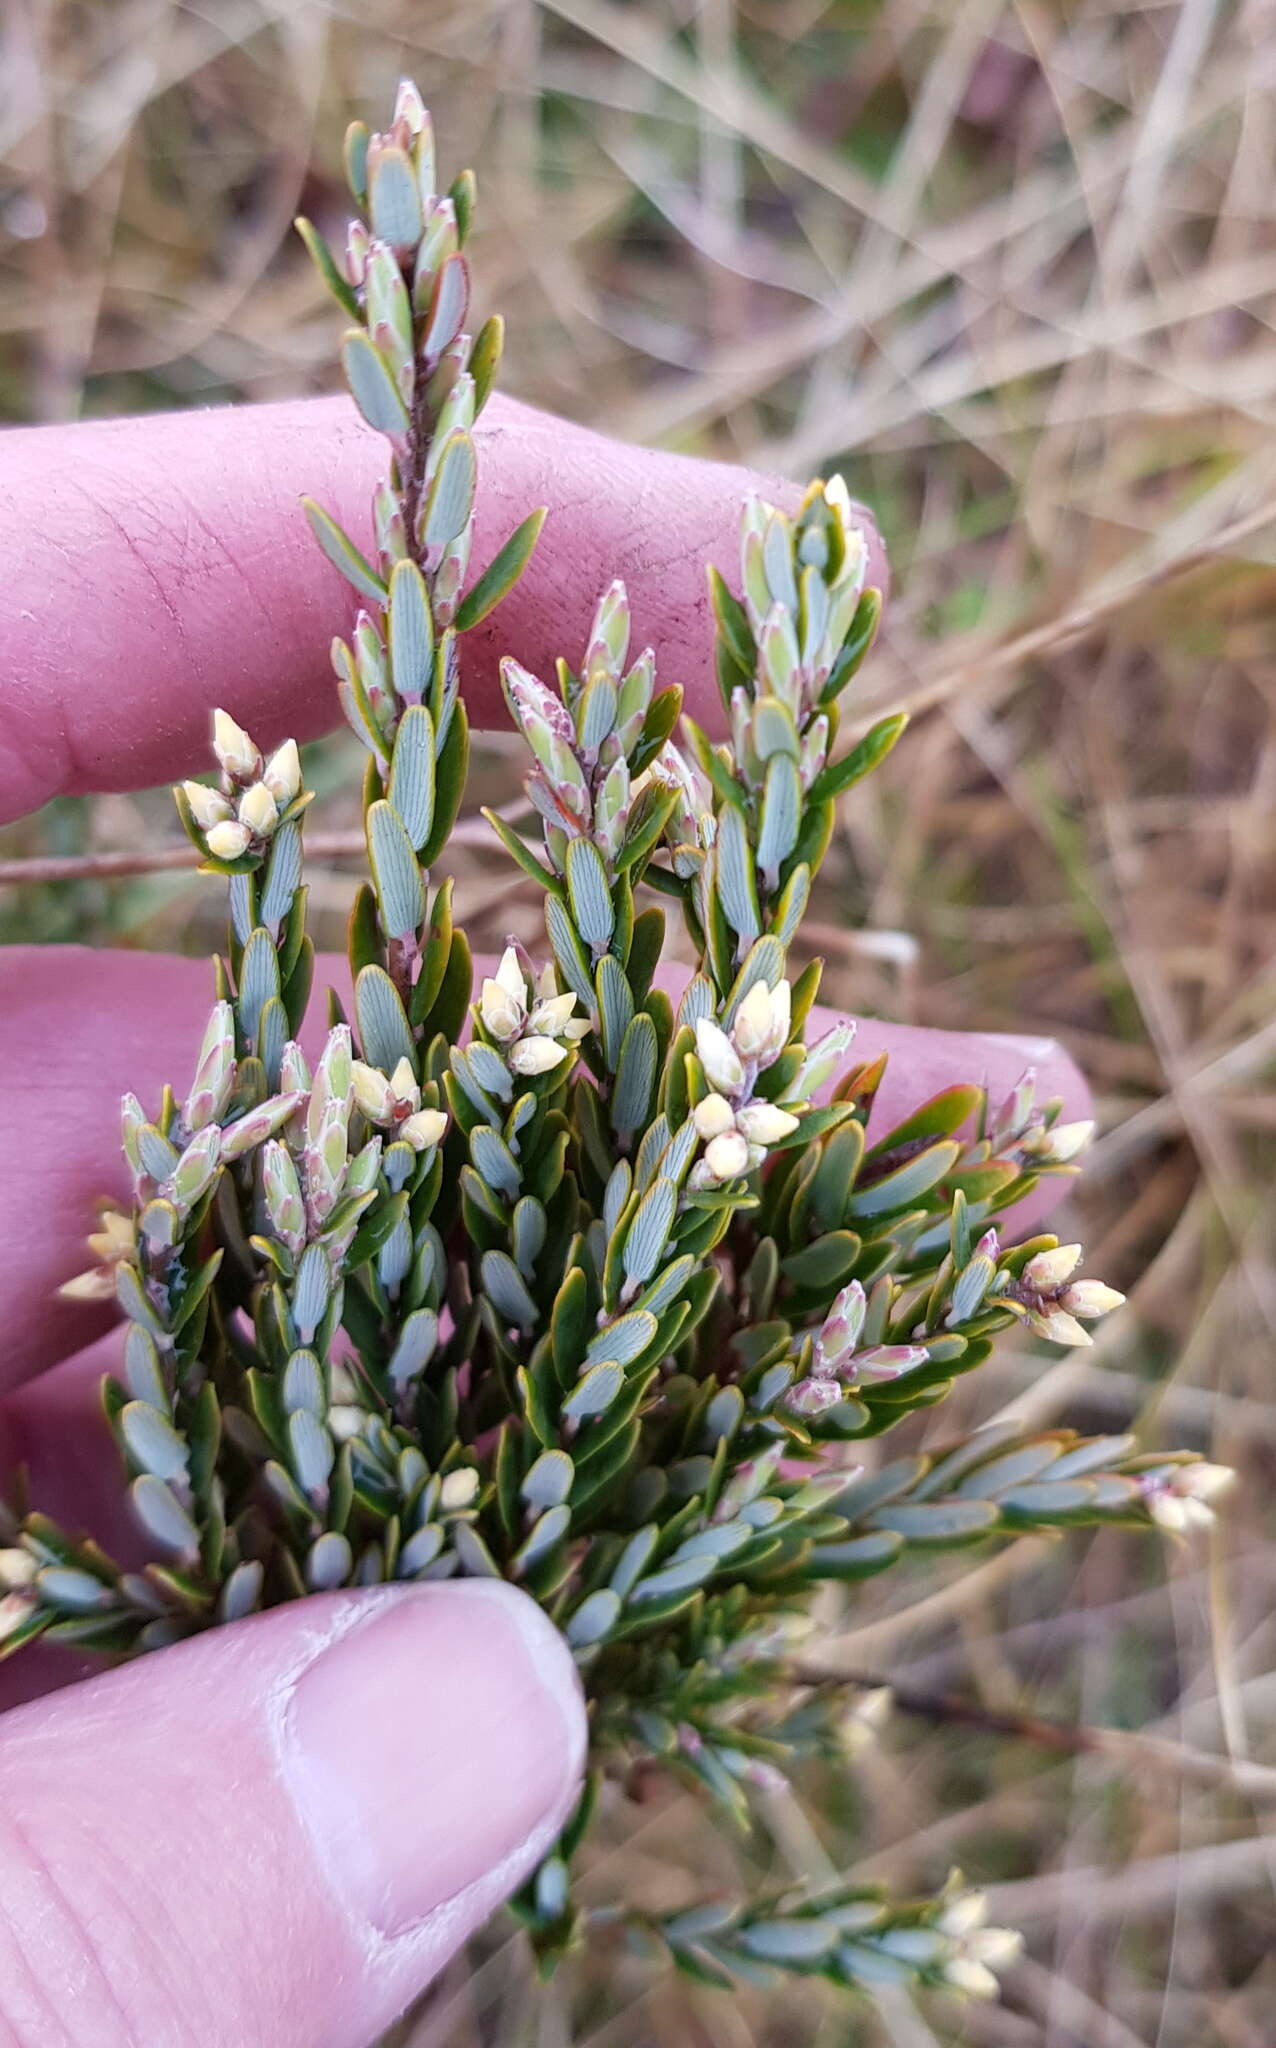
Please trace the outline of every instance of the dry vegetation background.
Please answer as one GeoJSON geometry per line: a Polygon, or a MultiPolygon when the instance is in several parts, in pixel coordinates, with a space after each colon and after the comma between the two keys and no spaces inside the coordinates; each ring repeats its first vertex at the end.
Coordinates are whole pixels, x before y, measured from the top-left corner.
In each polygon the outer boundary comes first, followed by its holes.
{"type": "MultiPolygon", "coordinates": [[[[337,143],[348,114],[379,115],[405,68],[422,80],[450,160],[481,166],[480,288],[512,316],[508,389],[618,433],[803,475],[835,462],[878,511],[894,552],[898,599],[865,696],[918,712],[910,739],[846,813],[815,911],[836,999],[916,1021],[1060,1035],[1093,1077],[1104,1131],[1078,1204],[1097,1270],[1133,1295],[1085,1357],[1011,1356],[979,1377],[979,1406],[1193,1444],[1244,1473],[1218,1539],[1182,1552],[1115,1534],[1017,1546],[957,1578],[950,1565],[870,1588],[839,1622],[848,1669],[890,1674],[919,1711],[893,1718],[845,1786],[813,1785],[814,1823],[781,1805],[751,1855],[772,1871],[845,1867],[928,1885],[958,1861],[1030,1939],[999,2008],[857,2013],[813,1990],[726,2000],[598,1952],[537,2000],[518,1944],[495,1938],[476,1974],[455,1973],[410,2036],[417,2047],[828,2043],[1073,2048],[1270,2048],[1276,2041],[1273,1795],[1276,1791],[1275,1378],[1276,874],[1276,340],[1276,7],[1268,0],[890,0],[205,0],[11,0],[0,47],[0,409],[18,421],[272,397],[330,386],[335,326],[288,227],[299,205],[331,225],[340,214],[337,143]],[[998,1716],[1063,1724],[1053,1746],[998,1716]]],[[[0,935],[210,948],[216,906],[187,872],[17,883],[6,869],[0,935]]],[[[623,1880],[669,1900],[722,1873],[684,1798],[630,1811],[591,1882],[602,1900],[623,1880]]],[[[162,796],[60,804],[0,837],[6,861],[128,852],[166,826],[162,796]]],[[[474,832],[457,852],[465,911],[490,944],[513,917],[507,873],[474,832]]],[[[350,869],[335,857],[313,877],[325,938],[337,943],[350,869]]],[[[495,742],[479,760],[481,792],[508,794],[509,752],[495,742]]],[[[320,756],[321,790],[349,780],[341,742],[320,756]]],[[[352,817],[334,793],[316,822],[339,831],[352,817]]]]}

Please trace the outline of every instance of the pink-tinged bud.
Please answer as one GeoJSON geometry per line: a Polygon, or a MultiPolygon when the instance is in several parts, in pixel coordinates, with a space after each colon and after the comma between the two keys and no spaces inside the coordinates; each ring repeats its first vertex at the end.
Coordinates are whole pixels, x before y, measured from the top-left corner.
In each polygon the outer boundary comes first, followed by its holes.
{"type": "Polygon", "coordinates": [[[570,1057],[567,1046],[543,1035],[519,1039],[510,1047],[507,1057],[510,1070],[524,1077],[534,1077],[550,1072],[570,1057]]]}
{"type": "Polygon", "coordinates": [[[1037,1254],[1026,1263],[1021,1276],[1021,1286],[1035,1293],[1051,1296],[1067,1282],[1082,1258],[1082,1248],[1079,1243],[1055,1247],[1037,1254]]]}
{"type": "Polygon", "coordinates": [[[739,1132],[731,1131],[712,1139],[705,1149],[704,1161],[716,1182],[722,1184],[742,1176],[749,1169],[749,1148],[746,1140],[739,1132]]]}
{"type": "Polygon", "coordinates": [[[735,1127],[735,1115],[731,1105],[721,1094],[711,1093],[698,1103],[691,1115],[697,1132],[702,1140],[709,1141],[730,1131],[735,1127]]]}
{"type": "Polygon", "coordinates": [[[345,272],[348,283],[357,290],[363,286],[371,240],[367,227],[360,219],[350,222],[347,232],[345,256],[345,272]]]}
{"type": "Polygon", "coordinates": [[[250,847],[252,835],[250,829],[244,824],[236,820],[230,820],[215,825],[206,835],[206,843],[209,853],[216,859],[230,861],[240,858],[250,847]]]}
{"type": "Polygon", "coordinates": [[[785,1396],[785,1405],[794,1413],[809,1417],[817,1417],[846,1399],[845,1391],[835,1379],[811,1376],[795,1384],[785,1396]]]}
{"type": "Polygon", "coordinates": [[[301,793],[302,781],[300,757],[296,741],[290,738],[285,741],[267,761],[262,780],[280,811],[286,809],[301,793]]]}
{"type": "Polygon", "coordinates": [[[921,1345],[881,1345],[868,1348],[854,1356],[841,1375],[846,1379],[864,1383],[889,1382],[925,1363],[929,1355],[927,1348],[921,1345]]]}
{"type": "Polygon", "coordinates": [[[264,782],[258,781],[250,786],[241,798],[239,806],[239,820],[257,839],[269,838],[274,833],[278,820],[278,813],[275,800],[264,782]]]}
{"type": "Polygon", "coordinates": [[[226,1128],[222,1134],[221,1156],[224,1161],[236,1160],[275,1134],[304,1105],[305,1095],[298,1092],[281,1095],[267,1100],[226,1128]]]}
{"type": "Polygon", "coordinates": [[[417,1152],[424,1152],[437,1146],[442,1140],[446,1132],[448,1121],[446,1114],[440,1110],[424,1109],[411,1116],[400,1126],[398,1135],[417,1152]]]}
{"type": "Polygon", "coordinates": [[[223,794],[210,786],[189,780],[183,783],[182,789],[194,821],[201,831],[206,833],[216,826],[231,819],[233,815],[232,807],[223,794]]]}
{"type": "Polygon", "coordinates": [[[827,1370],[834,1370],[854,1349],[859,1340],[867,1313],[867,1300],[862,1284],[853,1279],[839,1291],[815,1340],[815,1354],[818,1365],[827,1370]]]}
{"type": "Polygon", "coordinates": [[[699,1018],[695,1025],[697,1053],[712,1088],[721,1094],[732,1095],[743,1087],[744,1073],[740,1058],[730,1040],[717,1023],[707,1018],[699,1018]]]}
{"type": "Polygon", "coordinates": [[[768,1102],[757,1100],[746,1105],[737,1112],[735,1121],[737,1127],[751,1144],[765,1147],[777,1144],[797,1130],[799,1121],[797,1117],[768,1102]]]}
{"type": "Polygon", "coordinates": [[[197,1133],[183,1153],[171,1177],[171,1189],[174,1200],[184,1209],[191,1210],[207,1191],[216,1176],[220,1163],[222,1133],[216,1124],[209,1124],[197,1133]]]}
{"type": "Polygon", "coordinates": [[[1235,1483],[1236,1475],[1230,1467],[1200,1460],[1150,1469],[1135,1475],[1135,1481],[1153,1519],[1170,1533],[1181,1534],[1208,1529],[1216,1519],[1211,1502],[1235,1483]]]}
{"type": "Polygon", "coordinates": [[[1000,1244],[998,1232],[995,1227],[991,1227],[982,1234],[975,1247],[975,1256],[991,1259],[994,1263],[1000,1258],[1000,1244]]]}
{"type": "Polygon", "coordinates": [[[12,1636],[27,1622],[35,1603],[30,1594],[23,1590],[6,1594],[0,1598],[0,1644],[12,1636]]]}
{"type": "Polygon", "coordinates": [[[312,1084],[311,1070],[299,1043],[289,1040],[283,1050],[280,1073],[281,1087],[284,1092],[309,1092],[312,1084]]]}
{"type": "Polygon", "coordinates": [[[233,1091],[236,1072],[234,1053],[234,1013],[230,1002],[223,1000],[214,1005],[204,1036],[190,1093],[183,1110],[183,1120],[193,1134],[211,1122],[219,1122],[226,1110],[233,1091]]]}
{"type": "Polygon", "coordinates": [[[1123,1305],[1126,1298],[1122,1293],[1097,1280],[1084,1280],[1070,1284],[1059,1297],[1059,1305],[1067,1312],[1083,1320],[1097,1320],[1123,1305]]]}
{"type": "Polygon", "coordinates": [[[222,768],[232,780],[245,783],[257,778],[261,769],[261,756],[255,744],[249,736],[228,713],[218,708],[213,715],[213,750],[222,768]]]}
{"type": "Polygon", "coordinates": [[[262,1161],[262,1188],[268,1217],[275,1233],[294,1255],[300,1252],[305,1240],[305,1214],[300,1185],[295,1166],[286,1146],[273,1138],[264,1145],[262,1161]]]}

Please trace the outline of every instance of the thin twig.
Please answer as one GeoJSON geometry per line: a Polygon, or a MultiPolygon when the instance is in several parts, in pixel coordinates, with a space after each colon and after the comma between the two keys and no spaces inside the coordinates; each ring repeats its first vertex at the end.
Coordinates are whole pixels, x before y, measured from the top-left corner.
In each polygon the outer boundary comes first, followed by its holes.
{"type": "Polygon", "coordinates": [[[1206,1752],[1159,1737],[1084,1723],[1065,1723],[989,1708],[979,1701],[953,1694],[928,1692],[895,1683],[886,1675],[861,1672],[831,1671],[814,1660],[801,1660],[790,1668],[792,1681],[826,1693],[848,1687],[869,1692],[887,1691],[897,1710],[935,1723],[964,1726],[988,1734],[1003,1736],[1065,1754],[1106,1756],[1127,1767],[1171,1771],[1185,1780],[1218,1788],[1259,1801],[1276,1801],[1276,1768],[1206,1752]]]}

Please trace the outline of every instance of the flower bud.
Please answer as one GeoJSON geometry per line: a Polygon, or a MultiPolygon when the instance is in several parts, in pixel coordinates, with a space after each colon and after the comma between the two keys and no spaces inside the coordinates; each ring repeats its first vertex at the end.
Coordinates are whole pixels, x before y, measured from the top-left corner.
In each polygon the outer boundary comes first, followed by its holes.
{"type": "Polygon", "coordinates": [[[583,1036],[588,1027],[583,1020],[573,1020],[576,999],[573,994],[568,993],[538,1000],[528,1017],[527,1027],[528,1033],[555,1038],[572,1036],[573,1022],[583,1027],[577,1035],[583,1036]]]}
{"type": "Polygon", "coordinates": [[[206,843],[210,854],[219,860],[230,861],[238,859],[248,850],[252,836],[249,827],[234,819],[215,824],[206,835],[206,843]]]}
{"type": "Polygon", "coordinates": [[[744,1106],[736,1114],[736,1126],[753,1145],[774,1146],[792,1134],[799,1127],[797,1117],[773,1104],[757,1099],[744,1106]]]}
{"type": "Polygon", "coordinates": [[[390,1076],[389,1087],[395,1106],[406,1104],[412,1112],[420,1107],[420,1090],[411,1064],[406,1055],[402,1055],[390,1076]]]}
{"type": "Polygon", "coordinates": [[[718,1024],[711,1019],[698,1018],[695,1025],[697,1053],[712,1088],[729,1096],[743,1087],[744,1073],[740,1058],[731,1042],[718,1024]]]}
{"type": "Polygon", "coordinates": [[[36,1557],[24,1549],[16,1547],[0,1549],[0,1588],[10,1592],[29,1586],[35,1581],[39,1567],[36,1557]]]}
{"type": "Polygon", "coordinates": [[[260,773],[261,759],[259,751],[250,737],[227,712],[219,709],[214,711],[213,750],[222,768],[234,781],[249,782],[260,773]]]}
{"type": "Polygon", "coordinates": [[[480,1487],[479,1473],[472,1468],[466,1467],[452,1472],[443,1479],[440,1490],[440,1506],[444,1512],[452,1513],[460,1512],[472,1505],[478,1494],[480,1487]]]}
{"type": "Polygon", "coordinates": [[[1059,1304],[1067,1312],[1084,1320],[1096,1320],[1120,1307],[1127,1297],[1098,1280],[1084,1280],[1070,1284],[1059,1297],[1059,1304]]]}
{"type": "Polygon", "coordinates": [[[289,737],[272,755],[266,765],[262,780],[280,810],[286,809],[301,792],[302,778],[299,751],[295,740],[289,737]]]}
{"type": "Polygon", "coordinates": [[[800,1381],[791,1388],[785,1398],[785,1405],[794,1413],[810,1417],[818,1416],[845,1399],[845,1391],[835,1379],[812,1376],[800,1381]]]}
{"type": "Polygon", "coordinates": [[[1028,1261],[1021,1276],[1021,1285],[1033,1292],[1044,1295],[1053,1295],[1068,1281],[1081,1259],[1083,1249],[1079,1243],[1057,1246],[1037,1254],[1028,1261]]]}
{"type": "Polygon", "coordinates": [[[241,798],[239,806],[239,820],[257,838],[269,838],[273,833],[279,820],[275,800],[264,782],[258,781],[250,786],[241,798]]]}
{"type": "Polygon", "coordinates": [[[551,1038],[537,1036],[520,1039],[509,1048],[508,1064],[512,1072],[525,1077],[534,1077],[551,1071],[570,1057],[567,1047],[551,1038]]]}
{"type": "Polygon", "coordinates": [[[207,833],[218,824],[231,820],[233,813],[230,803],[220,791],[199,782],[189,780],[182,783],[182,789],[193,818],[199,829],[207,833]]]}
{"type": "Polygon", "coordinates": [[[693,1123],[702,1140],[709,1141],[730,1131],[735,1127],[735,1114],[730,1104],[721,1094],[711,1093],[698,1103],[692,1113],[693,1123]]]}
{"type": "Polygon", "coordinates": [[[482,983],[479,1008],[482,1021],[488,1032],[501,1043],[507,1043],[519,1034],[527,1018],[527,1000],[526,985],[515,949],[511,945],[505,949],[495,977],[486,978],[482,983]]]}
{"type": "Polygon", "coordinates": [[[392,1120],[394,1105],[391,1084],[379,1070],[358,1059],[351,1063],[355,1102],[365,1118],[376,1124],[387,1124],[392,1120]]]}
{"type": "Polygon", "coordinates": [[[444,1112],[434,1109],[422,1109],[406,1119],[399,1129],[398,1135],[416,1151],[420,1152],[432,1149],[440,1143],[446,1131],[448,1120],[444,1112]]]}
{"type": "Polygon", "coordinates": [[[1071,1314],[1060,1308],[1055,1308],[1043,1314],[1031,1314],[1028,1319],[1029,1326],[1048,1341],[1067,1346],[1089,1346],[1093,1341],[1082,1325],[1071,1314]]]}
{"type": "Polygon", "coordinates": [[[730,1131],[712,1139],[706,1148],[704,1160],[715,1180],[720,1184],[738,1178],[748,1170],[749,1152],[747,1141],[738,1131],[730,1131]]]}
{"type": "Polygon", "coordinates": [[[1071,1162],[1090,1145],[1095,1129],[1095,1122],[1090,1118],[1063,1124],[1057,1124],[1043,1134],[1039,1150],[1050,1162],[1060,1164],[1071,1162]]]}

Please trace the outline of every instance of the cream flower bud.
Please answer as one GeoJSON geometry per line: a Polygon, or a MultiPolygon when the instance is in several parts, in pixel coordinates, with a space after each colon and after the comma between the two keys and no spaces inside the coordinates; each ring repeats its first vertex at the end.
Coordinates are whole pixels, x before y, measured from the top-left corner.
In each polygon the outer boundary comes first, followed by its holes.
{"type": "Polygon", "coordinates": [[[209,853],[218,859],[229,861],[237,859],[247,851],[252,837],[249,828],[237,820],[231,819],[214,825],[206,834],[206,842],[209,853]]]}
{"type": "Polygon", "coordinates": [[[522,1003],[511,997],[497,980],[487,977],[482,984],[480,994],[480,1015],[485,1028],[497,1042],[506,1043],[515,1038],[522,1029],[525,1019],[525,1012],[522,1003]]]}
{"type": "Polygon", "coordinates": [[[731,1131],[735,1125],[735,1116],[731,1105],[721,1094],[711,1093],[699,1102],[691,1114],[697,1132],[701,1139],[709,1141],[731,1131]]]}
{"type": "Polygon", "coordinates": [[[1062,1308],[1055,1308],[1044,1313],[1030,1315],[1028,1319],[1031,1328],[1051,1342],[1067,1346],[1090,1346],[1093,1341],[1080,1322],[1062,1308]]]}
{"type": "Polygon", "coordinates": [[[250,737],[227,712],[219,709],[214,711],[213,734],[213,750],[220,764],[227,774],[236,780],[247,781],[257,776],[261,766],[260,752],[250,737]]]}
{"type": "Polygon", "coordinates": [[[1083,1280],[1069,1285],[1059,1297],[1060,1306],[1069,1313],[1083,1320],[1095,1320],[1119,1308],[1127,1298],[1121,1293],[1098,1280],[1083,1280]]]}
{"type": "Polygon", "coordinates": [[[538,1000],[528,1018],[527,1029],[529,1033],[553,1038],[567,1035],[577,1000],[573,994],[567,993],[538,1000]]]}
{"type": "Polygon", "coordinates": [[[718,1024],[711,1019],[698,1018],[695,1025],[697,1053],[712,1088],[724,1094],[731,1095],[743,1086],[744,1074],[740,1058],[731,1042],[718,1024]]]}
{"type": "Polygon", "coordinates": [[[278,813],[275,800],[264,782],[259,781],[251,785],[241,798],[239,806],[239,820],[257,837],[265,838],[273,834],[278,821],[278,813]]]}
{"type": "Polygon", "coordinates": [[[221,792],[205,784],[189,780],[183,783],[182,789],[193,818],[197,826],[206,833],[219,824],[232,819],[233,813],[231,805],[221,792]]]}
{"type": "Polygon", "coordinates": [[[262,779],[280,810],[287,808],[301,792],[302,777],[299,753],[296,740],[289,738],[272,754],[266,764],[262,779]]]}
{"type": "Polygon", "coordinates": [[[749,1148],[746,1140],[739,1132],[730,1131],[712,1139],[706,1148],[704,1159],[715,1180],[721,1184],[737,1178],[749,1169],[749,1148]]]}
{"type": "Polygon", "coordinates": [[[798,1118],[773,1104],[760,1100],[749,1103],[736,1113],[736,1126],[752,1144],[764,1146],[775,1145],[798,1129],[798,1118]]]}
{"type": "Polygon", "coordinates": [[[1035,1293],[1052,1295],[1068,1281],[1082,1258],[1081,1244],[1058,1245],[1057,1247],[1037,1254],[1026,1263],[1021,1278],[1021,1284],[1035,1293]]]}
{"type": "Polygon", "coordinates": [[[1091,1144],[1095,1129],[1095,1122],[1090,1118],[1063,1124],[1057,1124],[1044,1134],[1043,1151],[1050,1161],[1061,1164],[1071,1162],[1091,1144]]]}
{"type": "Polygon", "coordinates": [[[21,1547],[0,1549],[0,1587],[8,1591],[14,1591],[30,1585],[35,1579],[40,1566],[34,1556],[21,1547]]]}
{"type": "Polygon", "coordinates": [[[428,1150],[438,1145],[446,1132],[448,1120],[444,1112],[434,1109],[423,1109],[408,1117],[399,1128],[398,1135],[418,1152],[428,1150]]]}
{"type": "Polygon", "coordinates": [[[365,1411],[356,1405],[337,1403],[328,1408],[327,1422],[330,1433],[337,1442],[351,1442],[360,1435],[366,1418],[365,1411]]]}
{"type": "Polygon", "coordinates": [[[989,2000],[996,1998],[999,1992],[998,1980],[990,1969],[980,1961],[965,1955],[959,1955],[950,1959],[944,1966],[943,1973],[945,1980],[952,1988],[972,1997],[989,2000]]]}
{"type": "Polygon", "coordinates": [[[373,1123],[383,1124],[391,1121],[394,1105],[392,1087],[380,1070],[356,1059],[352,1064],[352,1078],[356,1104],[364,1116],[373,1123]]]}
{"type": "Polygon", "coordinates": [[[750,1059],[759,1057],[768,1045],[772,1030],[772,995],[764,980],[758,980],[750,987],[738,1008],[732,1030],[732,1039],[741,1057],[750,1059]]]}
{"type": "Polygon", "coordinates": [[[396,1104],[407,1103],[415,1110],[420,1105],[420,1090],[410,1062],[405,1055],[400,1057],[390,1077],[389,1087],[396,1104]]]}
{"type": "Polygon", "coordinates": [[[452,1472],[443,1479],[440,1490],[440,1506],[446,1512],[453,1513],[462,1511],[472,1505],[478,1494],[480,1487],[479,1473],[472,1468],[467,1467],[452,1472]]]}
{"type": "Polygon", "coordinates": [[[520,1039],[510,1047],[507,1061],[512,1072],[525,1077],[534,1077],[551,1071],[571,1056],[566,1046],[549,1037],[537,1036],[520,1039]]]}

